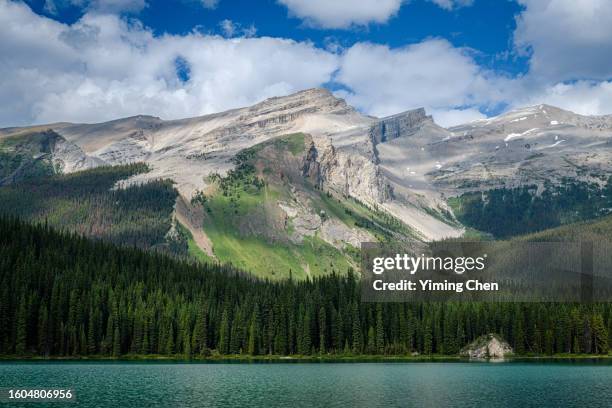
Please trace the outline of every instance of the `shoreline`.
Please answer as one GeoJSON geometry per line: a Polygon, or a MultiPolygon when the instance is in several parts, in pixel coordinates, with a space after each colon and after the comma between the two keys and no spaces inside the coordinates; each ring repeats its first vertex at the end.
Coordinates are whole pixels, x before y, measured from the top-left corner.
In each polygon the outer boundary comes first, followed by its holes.
{"type": "Polygon", "coordinates": [[[124,355],[119,357],[101,356],[26,356],[0,355],[0,362],[125,362],[157,362],[180,363],[308,363],[356,363],[423,362],[438,362],[442,363],[457,362],[488,362],[492,363],[509,362],[569,361],[576,360],[580,361],[595,360],[599,361],[612,360],[612,355],[560,354],[558,355],[534,355],[510,356],[500,359],[471,359],[465,356],[453,355],[389,356],[370,355],[350,356],[279,356],[275,355],[257,356],[247,356],[235,355],[185,358],[184,356],[148,355],[124,355]]]}

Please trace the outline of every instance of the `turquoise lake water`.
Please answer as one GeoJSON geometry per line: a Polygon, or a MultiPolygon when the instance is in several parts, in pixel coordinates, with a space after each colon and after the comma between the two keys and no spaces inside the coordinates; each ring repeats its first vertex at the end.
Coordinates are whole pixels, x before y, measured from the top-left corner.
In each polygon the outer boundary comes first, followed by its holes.
{"type": "Polygon", "coordinates": [[[309,407],[524,407],[612,407],[612,362],[581,362],[521,362],[499,363],[446,362],[390,363],[239,363],[77,362],[0,362],[0,387],[71,388],[75,390],[77,403],[24,403],[12,405],[35,407],[47,406],[112,407],[309,407]]]}

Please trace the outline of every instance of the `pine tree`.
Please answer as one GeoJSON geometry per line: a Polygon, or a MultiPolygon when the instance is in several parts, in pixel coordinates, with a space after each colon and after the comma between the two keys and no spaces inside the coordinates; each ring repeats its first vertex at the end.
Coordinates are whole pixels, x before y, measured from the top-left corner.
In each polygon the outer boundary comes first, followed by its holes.
{"type": "Polygon", "coordinates": [[[171,355],[175,353],[175,352],[174,329],[171,321],[167,322],[165,335],[164,333],[165,341],[164,354],[171,355]]]}
{"type": "Polygon", "coordinates": [[[89,315],[87,333],[87,340],[88,348],[87,353],[91,355],[96,354],[96,348],[95,325],[95,321],[93,311],[93,307],[90,307],[89,311],[89,315]]]}
{"type": "Polygon", "coordinates": [[[514,349],[515,353],[520,355],[525,353],[525,337],[523,327],[522,313],[517,313],[514,317],[513,333],[514,343],[514,349]]]}
{"type": "Polygon", "coordinates": [[[203,305],[199,305],[194,330],[192,347],[195,352],[201,355],[205,354],[208,346],[208,323],[207,312],[203,305]]]}
{"type": "Polygon", "coordinates": [[[585,315],[583,319],[582,342],[582,351],[587,354],[590,354],[592,351],[592,331],[591,324],[589,316],[585,315]]]}
{"type": "Polygon", "coordinates": [[[248,352],[251,355],[259,355],[259,309],[256,304],[250,322],[249,329],[248,352]]]}
{"type": "Polygon", "coordinates": [[[121,354],[121,343],[120,332],[118,327],[115,327],[113,337],[113,341],[112,354],[115,358],[121,354]]]}
{"type": "Polygon", "coordinates": [[[309,308],[306,308],[305,313],[303,320],[302,331],[302,349],[301,353],[306,355],[311,354],[312,345],[311,328],[311,316],[309,308]]]}
{"type": "Polygon", "coordinates": [[[326,333],[327,329],[326,314],[325,307],[321,306],[319,310],[319,353],[324,354],[326,351],[326,333]]]}
{"type": "Polygon", "coordinates": [[[28,316],[27,309],[27,299],[23,295],[19,303],[19,307],[17,312],[16,327],[15,352],[18,355],[24,355],[26,351],[27,345],[27,320],[28,316]]]}
{"type": "Polygon", "coordinates": [[[367,347],[366,345],[367,354],[374,354],[376,351],[376,339],[374,327],[370,326],[367,333],[368,333],[367,338],[367,347]]]}
{"type": "Polygon", "coordinates": [[[220,326],[218,350],[220,354],[228,354],[229,350],[230,342],[230,320],[228,307],[226,306],[223,311],[220,326]]]}
{"type": "Polygon", "coordinates": [[[432,323],[429,317],[425,322],[423,330],[423,353],[428,355],[433,353],[433,342],[432,323]]]}
{"type": "Polygon", "coordinates": [[[359,308],[358,304],[354,301],[352,312],[352,352],[355,354],[360,354],[362,350],[362,343],[361,324],[360,319],[359,308]]]}
{"type": "Polygon", "coordinates": [[[603,318],[600,313],[593,315],[592,320],[593,346],[593,352],[596,354],[607,354],[609,350],[608,339],[608,334],[604,322],[603,318]]]}
{"type": "Polygon", "coordinates": [[[384,354],[385,350],[384,335],[384,328],[383,315],[382,306],[379,302],[376,309],[376,352],[379,354],[384,354]]]}
{"type": "Polygon", "coordinates": [[[48,356],[50,352],[48,334],[49,326],[47,306],[43,303],[40,308],[39,312],[38,333],[38,349],[40,353],[44,356],[48,356]]]}
{"type": "Polygon", "coordinates": [[[334,348],[338,353],[342,352],[344,345],[346,341],[344,337],[344,324],[343,313],[339,310],[334,312],[335,320],[335,326],[333,332],[334,348]]]}

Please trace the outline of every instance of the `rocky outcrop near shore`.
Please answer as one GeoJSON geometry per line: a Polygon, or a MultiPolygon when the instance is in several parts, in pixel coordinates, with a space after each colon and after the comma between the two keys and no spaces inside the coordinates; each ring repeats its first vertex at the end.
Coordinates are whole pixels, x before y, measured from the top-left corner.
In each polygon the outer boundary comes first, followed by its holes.
{"type": "Polygon", "coordinates": [[[514,353],[510,345],[497,334],[487,334],[478,338],[462,349],[460,354],[471,359],[481,359],[485,360],[492,359],[502,359],[514,353]]]}

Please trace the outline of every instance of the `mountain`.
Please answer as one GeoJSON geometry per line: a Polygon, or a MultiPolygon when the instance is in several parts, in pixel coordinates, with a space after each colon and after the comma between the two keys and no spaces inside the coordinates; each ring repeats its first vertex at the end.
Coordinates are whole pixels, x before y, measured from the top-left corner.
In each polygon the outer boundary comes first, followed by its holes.
{"type": "Polygon", "coordinates": [[[547,105],[539,105],[512,111],[495,118],[479,121],[449,129],[452,135],[440,148],[449,157],[440,171],[432,175],[436,185],[452,192],[470,190],[470,184],[478,183],[477,188],[500,186],[517,186],[529,183],[548,181],[557,183],[565,178],[570,178],[585,181],[596,181],[610,174],[612,163],[612,116],[583,116],[547,105]]]}
{"type": "MultiPolygon", "coordinates": [[[[496,204],[496,212],[485,211],[494,192],[504,191],[500,198],[519,196],[527,202],[516,217],[536,217],[541,193],[548,190],[553,198],[577,193],[558,189],[577,185],[583,202],[605,194],[612,165],[612,116],[582,116],[544,104],[516,110],[500,116],[446,129],[439,126],[420,108],[384,118],[365,116],[325,89],[311,89],[283,97],[272,98],[252,106],[194,118],[166,121],[152,116],[138,116],[97,124],[60,123],[26,128],[0,129],[0,184],[12,184],[31,175],[47,175],[144,161],[150,171],[139,171],[115,183],[115,187],[138,186],[153,180],[172,179],[178,192],[170,230],[184,234],[192,253],[203,259],[216,258],[269,277],[287,276],[287,271],[302,278],[358,266],[356,249],[363,240],[427,240],[459,237],[470,227],[501,236],[515,233],[510,227],[498,232],[493,220],[503,216],[504,206],[496,204]],[[529,197],[519,195],[527,190],[529,197]]],[[[525,224],[528,232],[565,223],[565,217],[542,224],[525,224]]],[[[583,210],[584,215],[569,222],[593,217],[592,211],[583,210]]],[[[576,208],[563,204],[568,215],[576,208]]]]}

